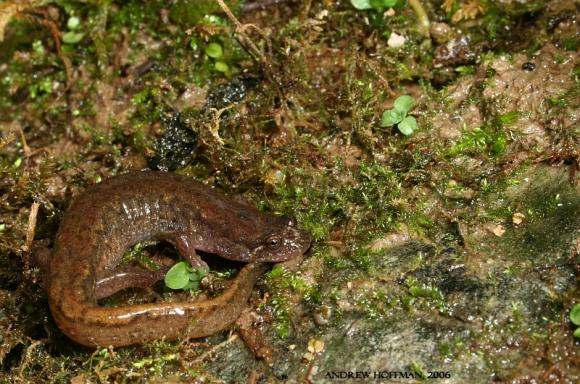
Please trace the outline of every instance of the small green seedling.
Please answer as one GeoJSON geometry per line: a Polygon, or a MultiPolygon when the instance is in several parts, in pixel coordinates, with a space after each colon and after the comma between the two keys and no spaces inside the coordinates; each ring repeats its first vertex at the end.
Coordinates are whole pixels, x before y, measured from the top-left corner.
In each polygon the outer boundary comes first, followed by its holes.
{"type": "Polygon", "coordinates": [[[575,304],[571,310],[570,313],[570,319],[574,325],[578,326],[574,332],[573,334],[575,338],[580,338],[580,304],[575,304]]]}
{"type": "Polygon", "coordinates": [[[205,271],[200,269],[194,270],[187,262],[181,261],[172,266],[172,267],[166,274],[164,279],[166,286],[173,290],[184,289],[184,290],[197,291],[201,281],[206,274],[205,271]]]}
{"type": "Polygon", "coordinates": [[[67,22],[67,29],[69,30],[62,35],[62,39],[63,43],[68,44],[75,44],[81,41],[86,34],[78,29],[81,25],[80,19],[72,15],[67,22]]]}
{"type": "Polygon", "coordinates": [[[219,59],[223,54],[223,49],[221,45],[217,43],[209,43],[205,50],[205,53],[210,57],[214,59],[219,59]]]}
{"type": "Polygon", "coordinates": [[[214,60],[214,69],[219,72],[226,73],[229,71],[229,67],[226,62],[220,60],[223,55],[223,48],[220,44],[213,42],[215,43],[211,43],[206,47],[205,52],[207,56],[214,60]]]}
{"type": "Polygon", "coordinates": [[[406,136],[412,135],[418,128],[418,126],[415,118],[407,115],[413,106],[415,101],[414,98],[408,95],[402,95],[395,100],[393,109],[385,110],[382,115],[381,120],[381,127],[389,127],[396,125],[400,132],[406,136]]]}

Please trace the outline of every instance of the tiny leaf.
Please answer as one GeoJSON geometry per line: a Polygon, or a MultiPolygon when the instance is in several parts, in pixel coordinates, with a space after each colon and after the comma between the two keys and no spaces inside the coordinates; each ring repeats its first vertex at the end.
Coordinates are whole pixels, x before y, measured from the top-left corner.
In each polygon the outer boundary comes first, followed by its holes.
{"type": "Polygon", "coordinates": [[[389,8],[393,7],[397,4],[399,0],[370,0],[370,3],[371,7],[375,9],[380,11],[389,8]]]}
{"type": "Polygon", "coordinates": [[[394,125],[398,123],[403,119],[405,115],[399,111],[398,111],[394,109],[389,109],[391,110],[385,110],[382,115],[381,120],[381,127],[389,127],[394,125]]]}
{"type": "Polygon", "coordinates": [[[220,61],[216,61],[214,65],[214,69],[219,72],[225,73],[229,71],[229,67],[226,62],[220,61]]]}
{"type": "Polygon", "coordinates": [[[221,45],[217,43],[211,43],[206,47],[205,52],[208,56],[213,58],[216,59],[220,58],[223,54],[223,49],[221,45]]]}
{"type": "Polygon", "coordinates": [[[394,105],[394,109],[405,113],[406,114],[412,107],[414,103],[414,98],[408,95],[402,95],[395,100],[394,105]]]}
{"type": "Polygon", "coordinates": [[[580,327],[576,329],[573,334],[575,336],[573,337],[580,338],[580,327]]]}
{"type": "Polygon", "coordinates": [[[570,313],[570,320],[571,320],[573,324],[580,326],[580,304],[575,304],[572,309],[570,313]]]}
{"type": "Polygon", "coordinates": [[[398,128],[400,132],[406,136],[410,136],[415,131],[419,128],[416,121],[414,117],[410,116],[406,116],[398,125],[398,128]]]}
{"type": "Polygon", "coordinates": [[[80,32],[79,33],[71,31],[70,31],[63,34],[62,39],[63,43],[68,44],[75,44],[79,42],[83,39],[84,35],[84,33],[80,32]]]}
{"type": "Polygon", "coordinates": [[[190,280],[190,273],[188,270],[189,264],[183,261],[177,263],[169,270],[165,276],[165,282],[166,286],[172,289],[182,289],[186,287],[190,280]]]}
{"type": "Polygon", "coordinates": [[[184,290],[195,291],[199,290],[200,282],[201,281],[192,281],[190,280],[183,288],[184,290]]]}
{"type": "Polygon", "coordinates": [[[205,277],[206,273],[205,271],[201,269],[196,269],[198,270],[193,270],[189,275],[189,281],[183,289],[188,290],[195,291],[199,290],[200,284],[203,278],[205,277]]]}
{"type": "Polygon", "coordinates": [[[372,7],[370,1],[371,0],[352,0],[350,1],[354,8],[355,8],[359,10],[363,10],[372,9],[372,7]]]}
{"type": "Polygon", "coordinates": [[[80,21],[78,17],[73,16],[69,18],[67,22],[67,28],[71,30],[73,30],[77,28],[80,24],[80,21]]]}

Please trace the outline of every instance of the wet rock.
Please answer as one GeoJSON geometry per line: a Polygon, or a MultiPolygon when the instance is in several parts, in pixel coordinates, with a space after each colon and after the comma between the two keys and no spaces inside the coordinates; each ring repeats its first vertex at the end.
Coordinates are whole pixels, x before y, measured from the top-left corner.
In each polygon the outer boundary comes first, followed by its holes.
{"type": "Polygon", "coordinates": [[[403,245],[410,240],[412,235],[407,227],[402,224],[399,229],[373,241],[370,246],[372,250],[377,251],[403,245]]]}
{"type": "Polygon", "coordinates": [[[180,114],[176,112],[164,119],[166,130],[162,137],[158,139],[154,145],[155,155],[149,159],[149,166],[153,169],[165,171],[175,170],[183,167],[191,162],[193,158],[193,150],[197,142],[197,136],[191,129],[182,119],[180,114]]]}
{"type": "Polygon", "coordinates": [[[175,105],[176,108],[181,111],[186,108],[201,109],[205,105],[207,98],[207,90],[194,85],[189,85],[183,92],[177,101],[175,105]]]}
{"type": "Polygon", "coordinates": [[[233,103],[236,103],[240,101],[246,96],[247,92],[257,84],[257,79],[252,77],[247,77],[245,78],[236,78],[226,84],[217,87],[209,92],[206,108],[222,109],[233,103]]]}
{"type": "Polygon", "coordinates": [[[467,200],[472,199],[475,195],[475,191],[471,188],[463,186],[454,180],[450,180],[447,184],[446,188],[443,191],[443,196],[444,196],[450,199],[461,200],[467,200]]]}
{"type": "Polygon", "coordinates": [[[433,63],[434,67],[465,65],[474,63],[477,57],[477,53],[471,43],[469,37],[465,36],[460,37],[449,41],[444,45],[440,45],[435,49],[433,63]]]}
{"type": "Polygon", "coordinates": [[[495,5],[504,12],[514,16],[517,16],[541,10],[546,4],[551,2],[548,0],[502,0],[496,2],[495,5]]]}
{"type": "Polygon", "coordinates": [[[437,44],[443,44],[448,42],[454,37],[455,33],[449,24],[440,22],[433,22],[430,27],[430,34],[437,44]]]}
{"type": "Polygon", "coordinates": [[[554,106],[548,101],[566,93],[573,85],[574,79],[573,72],[578,60],[578,53],[558,49],[554,46],[547,45],[531,58],[523,54],[517,54],[513,57],[501,56],[483,64],[474,76],[466,78],[450,88],[448,97],[449,107],[438,112],[433,119],[433,127],[442,139],[453,140],[460,138],[463,133],[482,126],[493,116],[501,116],[508,113],[518,113],[517,118],[510,122],[509,129],[518,133],[517,141],[512,143],[523,154],[521,149],[532,149],[536,151],[547,148],[550,144],[550,129],[572,129],[578,122],[580,115],[577,108],[569,107],[552,121],[546,121],[554,106]],[[481,73],[494,73],[485,82],[485,87],[480,91],[482,84],[481,73]],[[474,97],[480,97],[480,102],[476,104],[468,101],[474,97]],[[487,106],[482,110],[481,105],[487,106]]]}
{"type": "Polygon", "coordinates": [[[315,311],[313,315],[314,320],[317,325],[324,325],[328,324],[332,315],[332,310],[331,306],[323,305],[318,308],[315,311]]]}

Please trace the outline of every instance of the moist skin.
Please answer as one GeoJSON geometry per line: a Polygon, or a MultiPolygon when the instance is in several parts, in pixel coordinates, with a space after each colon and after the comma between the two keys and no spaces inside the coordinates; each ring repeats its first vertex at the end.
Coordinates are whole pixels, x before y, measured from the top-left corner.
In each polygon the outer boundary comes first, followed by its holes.
{"type": "Polygon", "coordinates": [[[296,227],[295,220],[285,217],[276,217],[259,211],[247,203],[228,196],[186,177],[164,172],[135,172],[111,178],[94,186],[76,199],[65,213],[56,237],[54,249],[48,267],[47,291],[50,309],[59,328],[69,337],[78,343],[91,347],[124,346],[155,339],[195,338],[210,335],[226,327],[235,321],[245,306],[256,280],[268,268],[266,263],[285,261],[303,254],[310,246],[310,237],[296,227]],[[196,250],[216,254],[227,259],[247,262],[224,293],[215,299],[202,301],[167,302],[111,307],[100,306],[97,301],[122,289],[130,287],[146,287],[163,278],[163,274],[133,267],[117,268],[124,251],[134,244],[148,239],[166,240],[174,244],[179,254],[195,268],[207,268],[207,264],[196,254],[196,250]]]}

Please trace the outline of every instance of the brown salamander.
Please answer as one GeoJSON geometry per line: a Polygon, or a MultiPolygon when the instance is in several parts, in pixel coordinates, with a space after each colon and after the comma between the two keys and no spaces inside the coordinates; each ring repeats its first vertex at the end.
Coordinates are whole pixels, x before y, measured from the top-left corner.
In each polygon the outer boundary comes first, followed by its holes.
{"type": "Polygon", "coordinates": [[[196,338],[213,334],[235,321],[246,304],[256,280],[267,268],[266,262],[279,262],[301,255],[309,248],[310,238],[297,228],[294,220],[286,217],[274,217],[186,177],[164,172],[135,172],[111,178],[94,186],[76,199],[65,213],[58,231],[48,269],[47,291],[50,309],[58,326],[68,337],[85,346],[124,346],[154,339],[196,338]],[[164,302],[111,307],[99,306],[98,300],[124,288],[149,286],[164,275],[135,268],[117,268],[125,250],[132,245],[147,239],[165,240],[174,244],[179,254],[195,267],[207,268],[195,250],[216,254],[227,259],[248,262],[220,297],[204,301],[164,302]]]}

